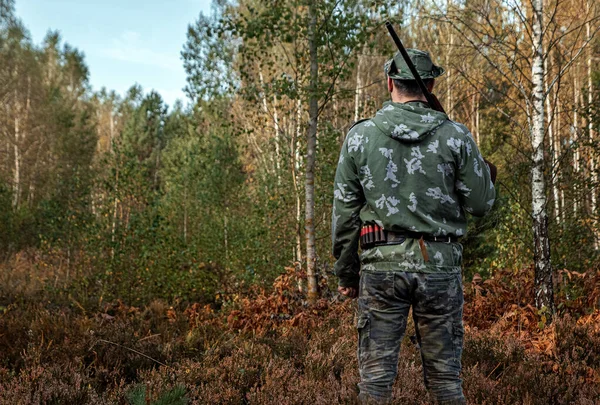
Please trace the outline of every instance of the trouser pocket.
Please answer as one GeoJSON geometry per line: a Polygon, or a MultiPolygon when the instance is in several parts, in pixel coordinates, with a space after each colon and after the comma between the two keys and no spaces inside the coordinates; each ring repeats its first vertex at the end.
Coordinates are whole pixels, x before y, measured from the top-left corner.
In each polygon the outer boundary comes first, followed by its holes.
{"type": "Polygon", "coordinates": [[[359,362],[363,359],[366,352],[368,348],[370,336],[370,323],[368,315],[369,314],[363,313],[358,316],[356,326],[358,334],[358,356],[359,362]]]}
{"type": "Polygon", "coordinates": [[[458,291],[455,297],[454,305],[456,309],[452,321],[453,341],[455,358],[460,371],[461,367],[461,361],[464,337],[463,314],[463,308],[464,300],[463,295],[462,278],[459,273],[457,276],[457,289],[458,291]]]}
{"type": "Polygon", "coordinates": [[[431,274],[420,276],[419,281],[419,287],[416,292],[416,302],[414,308],[415,323],[421,337],[421,350],[426,386],[437,400],[459,399],[463,398],[460,375],[463,335],[462,316],[463,296],[462,283],[460,274],[431,274]]]}

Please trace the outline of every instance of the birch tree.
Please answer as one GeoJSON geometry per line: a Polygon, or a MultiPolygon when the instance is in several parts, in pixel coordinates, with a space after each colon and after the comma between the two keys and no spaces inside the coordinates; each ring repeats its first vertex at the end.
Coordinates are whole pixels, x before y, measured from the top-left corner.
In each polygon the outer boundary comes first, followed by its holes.
{"type": "Polygon", "coordinates": [[[532,211],[534,246],[535,280],[535,299],[536,307],[540,309],[548,308],[552,313],[554,309],[554,303],[552,277],[552,270],[550,256],[550,242],[548,232],[548,218],[546,210],[546,186],[544,176],[544,171],[546,163],[544,159],[544,144],[545,130],[544,103],[547,96],[544,87],[544,60],[546,56],[543,51],[543,31],[544,27],[543,0],[533,0],[533,31],[532,40],[533,54],[531,70],[532,90],[531,126],[532,165],[531,172],[532,211]]]}
{"type": "MultiPolygon", "coordinates": [[[[275,155],[271,154],[274,171],[278,173],[279,164],[278,137],[283,135],[290,143],[290,159],[298,164],[297,152],[302,148],[305,152],[302,166],[304,177],[304,199],[305,255],[296,247],[296,258],[305,258],[308,281],[307,295],[311,302],[317,298],[318,271],[316,241],[318,208],[315,198],[318,194],[319,182],[317,156],[321,149],[318,121],[330,105],[337,110],[337,101],[343,97],[354,102],[357,111],[356,84],[348,89],[340,88],[346,79],[352,77],[356,53],[364,46],[370,30],[376,23],[357,11],[369,8],[358,1],[334,2],[304,1],[268,2],[246,1],[232,19],[232,24],[242,41],[239,54],[241,70],[241,92],[251,96],[257,82],[262,89],[258,92],[258,100],[263,112],[267,111],[275,124],[275,155]],[[284,125],[278,125],[284,115],[297,115],[297,122],[305,121],[302,126],[296,125],[296,130],[304,129],[306,134],[300,148],[292,140],[298,138],[290,124],[284,136],[284,125]],[[271,98],[277,102],[270,103],[271,98]]],[[[296,188],[299,183],[297,165],[292,163],[292,182],[296,188]]],[[[301,207],[297,200],[295,205],[296,211],[301,207]]]]}
{"type": "MultiPolygon", "coordinates": [[[[541,0],[535,0],[529,5],[511,0],[497,0],[490,2],[475,2],[449,13],[445,13],[443,7],[439,6],[441,20],[451,25],[463,42],[477,52],[492,70],[484,75],[484,82],[493,83],[490,73],[499,74],[513,91],[495,87],[519,113],[508,111],[501,105],[496,105],[497,109],[512,122],[514,128],[529,135],[531,208],[529,215],[532,224],[533,258],[535,265],[535,304],[540,309],[545,309],[550,313],[554,312],[553,293],[553,274],[550,255],[550,248],[548,208],[548,190],[546,174],[553,165],[545,159],[545,151],[552,148],[546,137],[550,130],[551,116],[546,123],[545,114],[544,104],[554,102],[549,97],[572,66],[584,53],[594,33],[590,33],[583,41],[573,41],[572,46],[564,47],[559,46],[566,38],[583,37],[586,24],[597,19],[597,15],[589,11],[583,20],[558,21],[569,5],[566,1],[545,2],[541,0]],[[567,62],[557,69],[547,67],[551,60],[548,56],[554,52],[567,62]]],[[[485,84],[478,89],[482,97],[487,97],[485,84]]]]}
{"type": "MultiPolygon", "coordinates": [[[[592,65],[593,51],[591,46],[587,46],[587,81],[588,103],[588,125],[589,141],[591,145],[593,145],[596,131],[594,127],[594,121],[592,116],[593,106],[592,108],[594,91],[593,86],[593,74],[592,65]]],[[[596,158],[592,149],[589,154],[589,162],[591,178],[591,212],[595,217],[597,210],[597,192],[598,176],[596,166],[596,158]]],[[[588,44],[592,41],[594,32],[592,30],[592,20],[588,18],[585,23],[586,29],[586,41],[588,44]]],[[[586,7],[587,15],[590,15],[592,10],[592,4],[591,0],[586,0],[586,7]]],[[[595,234],[594,245],[597,251],[600,247],[600,237],[595,234]]],[[[597,220],[594,216],[594,229],[598,227],[597,220]]]]}

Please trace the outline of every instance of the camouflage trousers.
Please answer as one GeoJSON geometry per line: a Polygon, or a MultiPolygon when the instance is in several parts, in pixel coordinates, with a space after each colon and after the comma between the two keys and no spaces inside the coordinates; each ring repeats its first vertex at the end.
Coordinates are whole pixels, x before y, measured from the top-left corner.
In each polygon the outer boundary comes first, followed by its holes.
{"type": "Polygon", "coordinates": [[[417,273],[382,270],[362,270],[359,290],[357,327],[359,336],[358,353],[359,368],[361,380],[359,400],[363,403],[387,403],[391,401],[392,387],[397,374],[398,359],[401,341],[405,333],[410,306],[412,306],[417,339],[421,353],[425,385],[439,404],[465,404],[460,376],[464,329],[462,321],[463,295],[461,273],[417,273]]]}

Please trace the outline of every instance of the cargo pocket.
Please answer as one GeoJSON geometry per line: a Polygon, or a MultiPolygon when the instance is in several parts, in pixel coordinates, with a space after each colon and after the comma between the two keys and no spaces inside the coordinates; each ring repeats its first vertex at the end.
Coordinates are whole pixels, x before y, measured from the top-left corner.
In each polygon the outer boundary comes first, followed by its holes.
{"type": "Polygon", "coordinates": [[[464,330],[463,323],[461,319],[453,320],[453,338],[454,356],[457,362],[460,364],[462,353],[463,346],[464,330]]]}
{"type": "Polygon", "coordinates": [[[356,326],[358,333],[358,350],[357,352],[359,364],[363,362],[368,352],[368,348],[370,336],[370,324],[368,314],[359,314],[357,321],[356,326]]]}
{"type": "Polygon", "coordinates": [[[456,311],[454,311],[452,322],[453,337],[454,355],[460,368],[463,345],[464,334],[463,317],[463,307],[464,301],[462,283],[462,278],[461,274],[457,274],[457,293],[455,299],[455,303],[456,311]]]}

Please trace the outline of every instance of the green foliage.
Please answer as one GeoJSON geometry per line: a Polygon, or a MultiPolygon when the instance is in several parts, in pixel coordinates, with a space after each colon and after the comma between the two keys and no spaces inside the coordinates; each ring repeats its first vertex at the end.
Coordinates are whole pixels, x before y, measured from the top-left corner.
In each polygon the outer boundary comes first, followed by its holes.
{"type": "MultiPolygon", "coordinates": [[[[12,211],[12,194],[7,186],[5,182],[0,182],[0,229],[4,230],[0,235],[0,251],[6,255],[13,252],[13,250],[10,246],[14,244],[14,238],[16,235],[14,224],[16,218],[15,217],[12,211]]],[[[8,257],[1,257],[5,260],[8,257]]]]}
{"type": "MultiPolygon", "coordinates": [[[[191,105],[176,104],[170,110],[156,91],[146,92],[136,84],[122,98],[104,89],[92,95],[84,54],[63,42],[58,32],[50,32],[39,46],[32,43],[26,29],[14,14],[14,1],[0,1],[0,94],[9,106],[0,113],[0,125],[13,140],[15,118],[19,118],[22,130],[20,187],[15,186],[15,151],[9,146],[0,166],[0,254],[7,259],[32,246],[66,264],[66,278],[80,277],[49,287],[84,302],[118,299],[139,305],[158,298],[179,301],[219,302],[218,296],[257,285],[268,286],[287,265],[302,269],[303,263],[297,263],[297,237],[304,251],[304,180],[306,147],[307,101],[313,94],[310,85],[306,1],[216,1],[211,16],[200,15],[189,27],[182,54],[191,105]]],[[[331,188],[340,145],[355,114],[368,117],[388,94],[381,88],[380,65],[394,50],[381,24],[386,19],[401,24],[406,45],[431,45],[443,49],[434,36],[445,35],[440,23],[415,19],[418,8],[405,2],[352,0],[342,1],[316,1],[317,21],[319,123],[315,175],[315,217],[318,263],[322,276],[329,276],[332,260],[330,256],[331,188]]],[[[531,262],[530,195],[529,181],[530,151],[523,146],[515,121],[521,117],[500,112],[510,108],[510,85],[504,80],[485,75],[480,82],[485,95],[480,98],[480,148],[500,169],[498,201],[491,217],[472,220],[464,243],[466,279],[476,273],[490,278],[498,268],[523,268],[531,262]]],[[[550,227],[556,267],[584,271],[599,258],[592,242],[598,219],[584,207],[576,214],[567,203],[560,225],[551,216],[550,227]]],[[[568,201],[586,200],[585,191],[594,186],[592,172],[574,170],[567,163],[560,169],[560,182],[568,201]]],[[[571,161],[575,150],[598,153],[597,141],[580,138],[564,151],[563,161],[571,161]]],[[[459,119],[469,107],[466,94],[453,111],[459,119]]]]}
{"type": "Polygon", "coordinates": [[[501,222],[506,221],[511,214],[506,208],[507,200],[498,192],[495,204],[491,212],[485,217],[481,218],[471,217],[468,226],[467,236],[460,242],[463,246],[463,262],[465,270],[464,275],[467,280],[471,280],[475,272],[486,279],[493,275],[493,270],[500,265],[496,247],[497,243],[494,232],[501,222]]]}
{"type": "Polygon", "coordinates": [[[236,75],[233,67],[235,43],[235,39],[230,31],[225,28],[220,20],[220,14],[225,6],[214,3],[217,7],[212,16],[205,16],[201,13],[196,22],[188,27],[187,40],[181,53],[184,68],[187,75],[187,85],[184,90],[191,100],[210,100],[231,94],[237,85],[236,75]]]}

